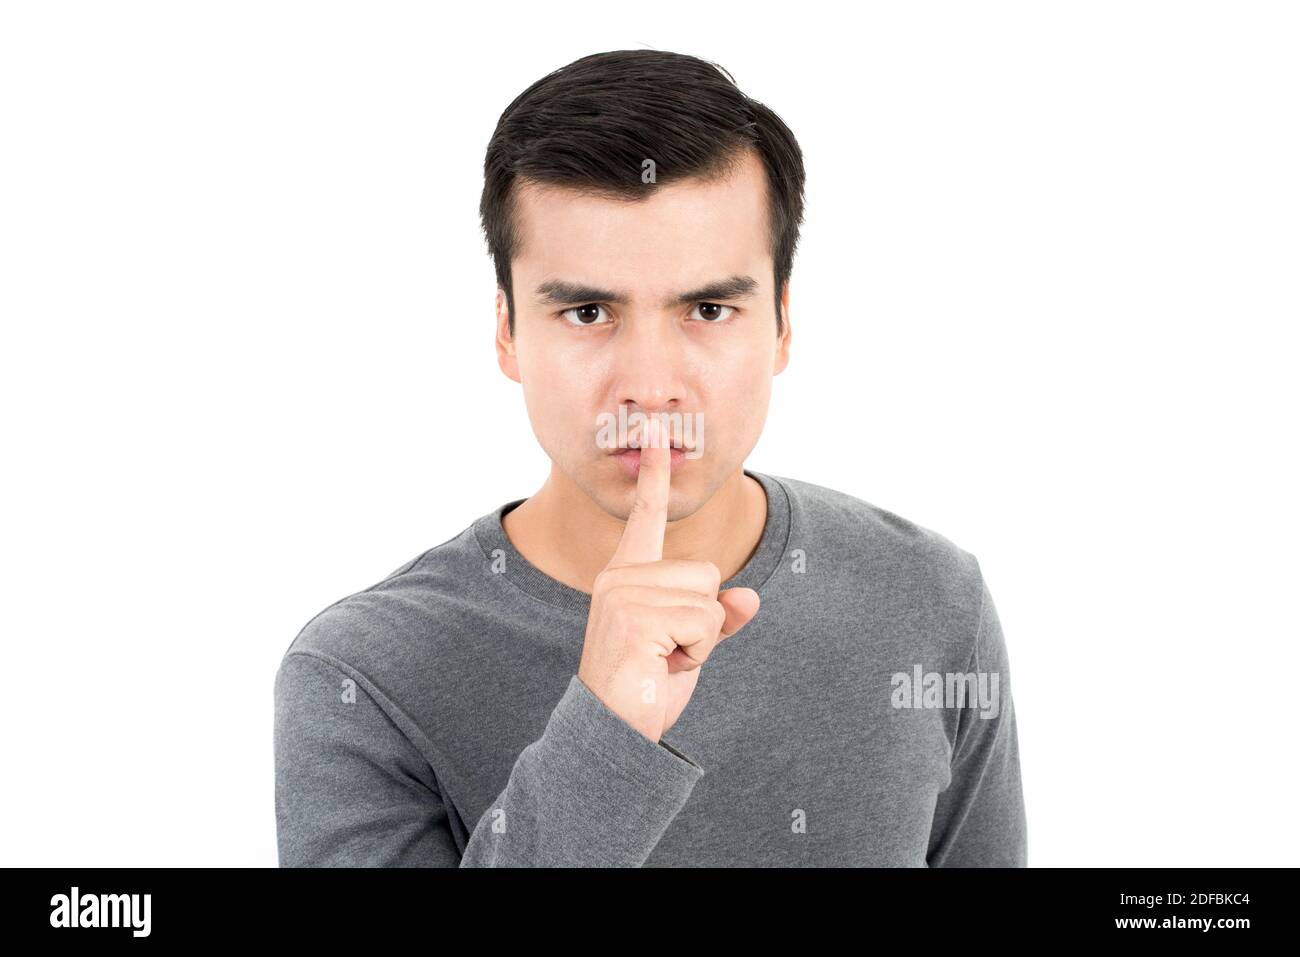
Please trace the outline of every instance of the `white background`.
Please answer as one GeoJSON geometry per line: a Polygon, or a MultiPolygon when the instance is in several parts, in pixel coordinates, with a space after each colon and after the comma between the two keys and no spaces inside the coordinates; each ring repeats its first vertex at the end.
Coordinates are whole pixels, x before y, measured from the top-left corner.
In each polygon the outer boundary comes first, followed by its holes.
{"type": "Polygon", "coordinates": [[[940,532],[979,557],[1003,623],[1014,677],[1032,865],[1279,865],[1296,863],[1297,505],[1295,330],[1300,314],[1300,33],[1295,5],[1266,3],[642,4],[219,3],[9,3],[0,8],[0,386],[4,399],[1,856],[13,865],[275,865],[271,689],[277,663],[302,624],[328,604],[374,582],[500,503],[532,494],[546,474],[517,387],[498,372],[492,348],[494,279],[476,219],[484,148],[501,110],[544,73],[594,51],[652,46],[711,58],[792,126],[806,156],[808,211],[792,285],[793,352],[750,467],[843,490],[940,532]]]}

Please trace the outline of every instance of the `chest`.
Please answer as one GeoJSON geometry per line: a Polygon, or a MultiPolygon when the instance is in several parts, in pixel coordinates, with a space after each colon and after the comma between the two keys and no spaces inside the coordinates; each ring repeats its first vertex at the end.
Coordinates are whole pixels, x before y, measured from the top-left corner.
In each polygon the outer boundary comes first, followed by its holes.
{"type": "MultiPolygon", "coordinates": [[[[949,782],[949,734],[942,711],[894,708],[892,679],[906,653],[896,648],[865,646],[839,640],[783,642],[757,632],[750,644],[723,642],[705,666],[691,701],[664,739],[703,768],[704,774],[646,862],[648,866],[924,866],[936,800],[949,782]]],[[[493,697],[523,705],[511,733],[463,747],[474,729],[445,744],[463,783],[455,802],[462,818],[471,828],[501,789],[520,750],[539,735],[548,709],[539,701],[532,708],[529,688],[538,680],[536,659],[527,676],[520,674],[504,696],[498,684],[493,697]]],[[[560,652],[543,663],[561,687],[578,665],[560,652]]]]}
{"type": "Polygon", "coordinates": [[[647,866],[924,866],[936,800],[949,781],[949,745],[941,712],[899,709],[890,705],[892,667],[885,656],[794,656],[786,668],[734,666],[724,658],[713,672],[704,674],[690,705],[665,739],[706,769],[691,796],[647,861],[647,866]]]}

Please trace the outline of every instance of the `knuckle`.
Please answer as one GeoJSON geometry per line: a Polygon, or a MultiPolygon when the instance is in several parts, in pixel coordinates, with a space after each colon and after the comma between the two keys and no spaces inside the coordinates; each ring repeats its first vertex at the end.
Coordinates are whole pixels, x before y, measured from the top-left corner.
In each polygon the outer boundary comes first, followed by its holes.
{"type": "Polygon", "coordinates": [[[713,647],[702,641],[691,646],[688,656],[696,667],[703,665],[708,659],[713,647]]]}

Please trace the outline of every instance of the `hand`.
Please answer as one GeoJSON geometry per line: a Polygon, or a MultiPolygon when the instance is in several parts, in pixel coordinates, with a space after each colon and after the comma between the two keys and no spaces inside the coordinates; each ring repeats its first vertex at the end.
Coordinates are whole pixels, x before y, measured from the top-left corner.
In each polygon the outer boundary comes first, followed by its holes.
{"type": "Polygon", "coordinates": [[[701,666],[719,642],[740,630],[758,612],[759,594],[750,588],[732,588],[719,592],[720,570],[712,561],[662,560],[670,485],[670,447],[657,418],[651,416],[643,427],[636,496],[618,547],[595,581],[578,674],[579,679],[625,722],[656,743],[680,716],[696,687],[701,666]]]}

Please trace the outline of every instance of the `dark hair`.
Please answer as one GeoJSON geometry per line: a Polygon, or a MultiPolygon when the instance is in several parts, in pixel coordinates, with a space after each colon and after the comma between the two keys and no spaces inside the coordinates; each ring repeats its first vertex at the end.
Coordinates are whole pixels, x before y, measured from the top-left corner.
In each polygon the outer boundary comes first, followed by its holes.
{"type": "Polygon", "coordinates": [[[791,131],[773,111],[743,94],[723,67],[692,56],[654,50],[620,50],[586,56],[539,79],[511,102],[499,119],[486,151],[480,217],[499,286],[505,291],[512,336],[515,316],[510,264],[520,242],[514,224],[514,185],[517,179],[567,187],[597,195],[629,199],[644,198],[647,191],[691,176],[711,180],[725,176],[749,149],[758,153],[767,174],[770,240],[773,258],[778,335],[782,330],[781,293],[791,273],[803,213],[805,176],[801,151],[791,131]],[[642,164],[647,157],[655,162],[655,184],[642,183],[642,164]]]}

